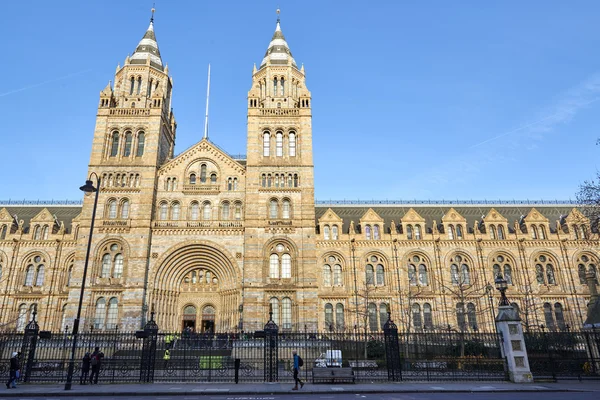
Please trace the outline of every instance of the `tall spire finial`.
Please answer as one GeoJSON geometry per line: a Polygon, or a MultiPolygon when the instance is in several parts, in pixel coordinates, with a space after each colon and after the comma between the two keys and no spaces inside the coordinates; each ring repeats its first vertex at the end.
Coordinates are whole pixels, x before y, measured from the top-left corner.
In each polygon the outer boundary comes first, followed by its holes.
{"type": "Polygon", "coordinates": [[[279,7],[276,11],[277,15],[277,23],[280,23],[280,11],[279,7]]]}
{"type": "Polygon", "coordinates": [[[208,74],[207,91],[206,108],[205,117],[204,134],[203,138],[208,140],[208,122],[209,114],[208,116],[209,110],[209,106],[210,86],[210,64],[209,62],[208,69],[208,74]]]}
{"type": "Polygon", "coordinates": [[[153,5],[151,9],[151,18],[150,22],[153,22],[154,20],[155,6],[155,2],[153,2],[153,5]]]}

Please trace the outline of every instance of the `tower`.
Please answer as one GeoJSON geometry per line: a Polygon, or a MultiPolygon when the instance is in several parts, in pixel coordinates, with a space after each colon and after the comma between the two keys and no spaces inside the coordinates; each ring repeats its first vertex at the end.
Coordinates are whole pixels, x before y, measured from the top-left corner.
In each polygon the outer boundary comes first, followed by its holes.
{"type": "MultiPolygon", "coordinates": [[[[146,292],[150,253],[151,228],[156,192],[156,170],[167,160],[173,156],[176,124],[171,107],[172,80],[168,74],[168,67],[163,64],[154,32],[154,20],[153,15],[147,30],[132,55],[127,57],[123,66],[118,66],[114,78],[114,86],[110,83],[101,91],[88,174],[96,174],[101,180],[96,219],[90,257],[86,294],[82,316],[86,326],[93,324],[105,329],[112,329],[113,320],[120,320],[120,329],[137,329],[143,320],[146,312],[146,292]],[[99,310],[107,309],[103,316],[99,310]]],[[[82,235],[78,239],[74,279],[81,279],[93,206],[94,196],[85,197],[80,219],[82,235]]],[[[77,304],[79,291],[74,289],[69,292],[69,304],[77,304]]]]}
{"type": "Polygon", "coordinates": [[[246,211],[244,278],[244,320],[264,321],[271,306],[280,329],[316,329],[316,312],[317,299],[315,233],[315,216],[311,114],[311,95],[306,87],[304,66],[299,69],[282,32],[279,17],[274,34],[259,68],[253,67],[252,86],[248,93],[246,211]]]}

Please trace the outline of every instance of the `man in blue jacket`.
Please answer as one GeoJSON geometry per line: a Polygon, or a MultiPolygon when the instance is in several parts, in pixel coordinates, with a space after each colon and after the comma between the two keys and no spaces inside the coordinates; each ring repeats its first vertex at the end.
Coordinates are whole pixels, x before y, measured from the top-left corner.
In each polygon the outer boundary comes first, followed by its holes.
{"type": "Polygon", "coordinates": [[[293,369],[295,385],[292,389],[293,390],[298,390],[298,383],[300,384],[300,388],[304,387],[304,382],[300,380],[299,375],[299,368],[302,366],[300,361],[301,359],[299,355],[298,355],[296,351],[293,351],[293,369]]]}

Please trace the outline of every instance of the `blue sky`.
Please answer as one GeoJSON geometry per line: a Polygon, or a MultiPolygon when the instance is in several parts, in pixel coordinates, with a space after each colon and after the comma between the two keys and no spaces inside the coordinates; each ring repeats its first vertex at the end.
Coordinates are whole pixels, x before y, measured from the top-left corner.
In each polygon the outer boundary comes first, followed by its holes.
{"type": "MultiPolygon", "coordinates": [[[[210,139],[232,154],[246,153],[246,100],[253,64],[261,61],[275,27],[277,6],[281,8],[282,29],[297,62],[306,65],[307,85],[313,96],[313,126],[316,199],[572,199],[580,183],[596,174],[600,147],[594,145],[600,134],[600,31],[597,20],[600,2],[594,1],[377,1],[176,1],[156,0],[155,28],[160,50],[174,80],[174,110],[178,122],[176,154],[202,139],[207,63],[212,63],[210,139]]],[[[114,75],[114,70],[135,48],[147,28],[152,0],[59,1],[25,1],[3,3],[1,82],[0,87],[1,146],[0,199],[81,199],[79,188],[86,176],[99,93],[114,75]]]]}

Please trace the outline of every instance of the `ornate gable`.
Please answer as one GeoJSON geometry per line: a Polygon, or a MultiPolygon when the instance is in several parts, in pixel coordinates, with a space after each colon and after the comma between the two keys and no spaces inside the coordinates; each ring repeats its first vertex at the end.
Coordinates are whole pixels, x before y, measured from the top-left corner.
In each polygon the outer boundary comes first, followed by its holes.
{"type": "Polygon", "coordinates": [[[224,152],[204,138],[203,140],[192,146],[162,166],[159,171],[158,175],[166,175],[172,173],[181,168],[185,168],[188,164],[200,158],[205,157],[212,160],[216,163],[233,169],[241,175],[245,175],[245,168],[224,152]]]}
{"type": "Polygon", "coordinates": [[[334,222],[342,224],[342,220],[331,208],[327,208],[329,209],[318,219],[319,223],[330,223],[334,222]]]}
{"type": "Polygon", "coordinates": [[[32,218],[31,217],[30,223],[40,222],[41,223],[45,222],[54,224],[55,220],[54,217],[47,208],[43,208],[37,215],[32,218]]]}
{"type": "Polygon", "coordinates": [[[589,221],[587,217],[580,212],[577,208],[573,208],[566,217],[565,221],[568,225],[575,224],[589,224],[589,221]]]}
{"type": "Polygon", "coordinates": [[[451,222],[458,223],[466,223],[466,219],[453,208],[450,208],[444,215],[441,219],[443,223],[453,223],[451,222]]]}
{"type": "Polygon", "coordinates": [[[537,210],[533,207],[524,219],[524,221],[528,223],[535,222],[548,223],[548,219],[544,216],[537,210]]]}
{"type": "Polygon", "coordinates": [[[0,222],[12,222],[13,219],[12,218],[10,214],[6,208],[2,208],[1,210],[0,208],[0,222]]]}
{"type": "Polygon", "coordinates": [[[403,223],[418,222],[425,223],[425,219],[412,208],[411,207],[401,219],[402,224],[403,223]]]}
{"type": "Polygon", "coordinates": [[[378,223],[383,224],[384,221],[382,217],[381,217],[371,208],[369,208],[358,221],[362,224],[361,225],[365,223],[378,223]]]}
{"type": "Polygon", "coordinates": [[[508,221],[505,217],[501,215],[498,211],[493,208],[489,210],[489,211],[484,218],[485,223],[507,223],[508,221]]]}

